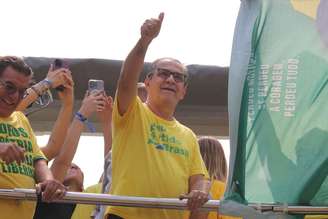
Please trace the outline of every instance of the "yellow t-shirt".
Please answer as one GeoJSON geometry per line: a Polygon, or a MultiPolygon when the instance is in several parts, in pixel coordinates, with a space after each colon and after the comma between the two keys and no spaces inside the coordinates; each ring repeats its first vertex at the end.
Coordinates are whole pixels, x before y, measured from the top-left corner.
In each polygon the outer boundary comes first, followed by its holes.
{"type": "MultiPolygon", "coordinates": [[[[96,207],[96,205],[77,204],[72,216],[71,219],[90,219],[92,214],[96,207]]],[[[99,183],[89,187],[84,190],[85,193],[101,193],[102,189],[102,185],[103,184],[99,183]]]]}
{"type": "MultiPolygon", "coordinates": [[[[19,146],[25,149],[25,161],[19,165],[15,162],[11,163],[8,165],[0,159],[0,189],[26,188],[34,188],[35,184],[34,175],[34,162],[39,159],[46,159],[37,145],[34,133],[26,117],[20,112],[15,112],[6,118],[0,118],[0,143],[14,142],[19,146]]],[[[35,202],[29,201],[12,200],[4,199],[0,199],[0,219],[18,219],[27,218],[29,219],[33,217],[35,208],[35,202]]]]}
{"type": "MultiPolygon", "coordinates": [[[[220,200],[223,196],[225,191],[225,183],[222,183],[224,182],[217,180],[213,180],[211,188],[210,193],[212,197],[212,199],[216,200],[220,200]]],[[[217,215],[217,213],[215,212],[210,212],[208,218],[209,219],[237,219],[237,217],[233,217],[221,215],[217,215]]]]}
{"type": "Polygon", "coordinates": [[[306,214],[305,219],[328,219],[328,215],[307,215],[306,214]]]}
{"type": "MultiPolygon", "coordinates": [[[[191,175],[202,174],[208,177],[207,171],[200,154],[199,148],[195,134],[188,128],[184,126],[175,120],[169,121],[163,119],[154,114],[137,96],[123,117],[119,115],[117,107],[117,100],[115,100],[113,112],[113,135],[112,158],[112,185],[110,194],[116,195],[167,198],[178,198],[180,194],[188,192],[188,180],[191,175]]],[[[126,219],[142,218],[145,219],[173,219],[183,218],[183,211],[124,207],[109,207],[105,212],[120,216],[126,219]]]]}

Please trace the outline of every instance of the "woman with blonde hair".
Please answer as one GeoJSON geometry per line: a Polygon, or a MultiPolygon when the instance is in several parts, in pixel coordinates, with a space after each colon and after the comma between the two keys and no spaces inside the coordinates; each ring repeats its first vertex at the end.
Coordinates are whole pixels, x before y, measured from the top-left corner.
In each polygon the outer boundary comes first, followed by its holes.
{"type": "MultiPolygon", "coordinates": [[[[205,136],[207,137],[202,137],[198,139],[201,154],[211,179],[211,187],[210,191],[211,199],[218,200],[222,198],[224,194],[226,182],[227,174],[227,164],[223,148],[219,141],[213,137],[205,136]]],[[[209,212],[207,219],[231,219],[235,217],[224,216],[220,215],[215,212],[209,212]]]]}
{"type": "Polygon", "coordinates": [[[227,175],[227,164],[224,152],[222,146],[218,140],[212,137],[201,137],[198,141],[200,147],[200,151],[203,159],[208,171],[209,175],[210,176],[212,180],[218,180],[224,183],[225,183],[227,175]]]}

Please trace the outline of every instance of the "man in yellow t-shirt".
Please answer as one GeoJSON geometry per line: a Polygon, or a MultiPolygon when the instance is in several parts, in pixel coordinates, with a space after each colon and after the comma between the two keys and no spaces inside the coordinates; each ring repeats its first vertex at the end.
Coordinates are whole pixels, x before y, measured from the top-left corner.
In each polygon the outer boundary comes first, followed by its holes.
{"type": "MultiPolygon", "coordinates": [[[[143,65],[144,59],[147,49],[151,42],[159,33],[164,16],[162,12],[158,18],[148,20],[141,26],[141,37],[124,62],[121,72],[113,110],[113,135],[112,158],[112,186],[109,194],[117,195],[164,198],[177,198],[182,194],[188,194],[183,197],[188,198],[188,207],[192,211],[191,218],[200,216],[197,209],[208,200],[209,187],[208,175],[200,154],[199,148],[195,134],[191,130],[180,123],[173,117],[177,104],[185,97],[187,86],[187,68],[179,61],[172,58],[162,58],[155,61],[150,72],[145,80],[145,84],[148,94],[145,104],[137,96],[137,84],[143,65]]],[[[184,211],[172,210],[118,207],[108,207],[106,213],[107,218],[112,219],[118,218],[131,219],[139,218],[146,219],[182,219],[184,211]]]]}
{"type": "MultiPolygon", "coordinates": [[[[66,189],[62,184],[55,180],[47,166],[47,163],[42,153],[36,143],[36,139],[32,129],[26,117],[20,112],[14,112],[17,106],[21,100],[27,87],[29,86],[32,75],[31,69],[20,59],[16,57],[0,57],[0,189],[27,188],[34,188],[35,184],[35,180],[39,182],[39,186],[43,192],[42,196],[43,200],[48,201],[60,198],[64,195],[66,189]]],[[[0,219],[14,219],[18,218],[29,219],[33,217],[35,205],[35,202],[27,201],[12,200],[0,199],[0,219]]]]}

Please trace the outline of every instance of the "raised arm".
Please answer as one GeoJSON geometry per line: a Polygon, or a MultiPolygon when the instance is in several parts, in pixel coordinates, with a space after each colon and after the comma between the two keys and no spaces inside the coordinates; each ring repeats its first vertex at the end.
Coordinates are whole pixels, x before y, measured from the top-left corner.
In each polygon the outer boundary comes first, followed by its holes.
{"type": "MultiPolygon", "coordinates": [[[[81,133],[83,130],[85,125],[80,119],[80,117],[75,116],[71,125],[69,129],[63,146],[59,154],[55,159],[51,167],[51,170],[53,174],[54,178],[62,182],[63,182],[67,171],[70,166],[77,149],[77,148],[81,133]]],[[[103,95],[99,93],[94,93],[85,97],[80,108],[79,112],[84,118],[88,118],[93,112],[98,111],[102,111],[104,107],[105,101],[103,95]]]]}
{"type": "Polygon", "coordinates": [[[46,146],[41,148],[42,151],[49,161],[56,157],[59,153],[64,143],[70,122],[71,122],[72,110],[73,112],[74,96],[73,81],[70,74],[68,78],[66,79],[70,82],[65,85],[65,89],[62,91],[58,92],[59,97],[62,103],[62,105],[58,116],[53,128],[48,142],[46,146]]]}
{"type": "Polygon", "coordinates": [[[68,69],[64,68],[56,69],[58,70],[53,70],[52,64],[49,69],[48,73],[45,79],[32,86],[31,88],[27,89],[27,94],[24,98],[19,104],[16,109],[16,111],[23,111],[32,103],[37,100],[38,96],[50,89],[51,88],[55,88],[61,85],[65,86],[64,87],[68,86],[72,86],[71,73],[68,69]]]}
{"type": "Polygon", "coordinates": [[[136,45],[129,54],[124,62],[122,67],[120,76],[117,87],[118,109],[120,114],[124,115],[132,101],[135,98],[137,90],[137,83],[144,64],[144,60],[148,47],[153,39],[159,34],[164,16],[164,13],[160,13],[160,15],[156,18],[149,19],[145,21],[141,28],[141,36],[136,45]]]}
{"type": "Polygon", "coordinates": [[[112,109],[113,101],[111,96],[106,96],[105,98],[106,102],[105,103],[104,110],[100,112],[97,113],[98,117],[99,120],[102,126],[102,128],[104,139],[104,158],[108,154],[111,149],[112,143],[112,109]]]}

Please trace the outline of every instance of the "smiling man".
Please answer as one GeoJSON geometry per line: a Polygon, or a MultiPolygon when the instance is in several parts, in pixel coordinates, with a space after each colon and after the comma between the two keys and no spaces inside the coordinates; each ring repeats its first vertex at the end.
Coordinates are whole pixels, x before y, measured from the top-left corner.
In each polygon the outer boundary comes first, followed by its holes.
{"type": "MultiPolygon", "coordinates": [[[[153,39],[159,34],[164,15],[161,13],[158,18],[146,20],[141,29],[141,37],[124,62],[118,83],[118,87],[114,104],[113,113],[112,182],[110,194],[117,195],[168,198],[178,198],[182,193],[188,200],[189,209],[193,211],[192,216],[196,215],[196,210],[208,200],[209,183],[207,179],[208,175],[200,154],[196,136],[191,130],[180,123],[173,117],[177,105],[185,96],[187,89],[187,68],[179,61],[172,58],[162,58],[155,61],[150,72],[145,80],[145,84],[148,94],[145,104],[137,96],[137,83],[142,70],[147,49],[153,39]]],[[[123,218],[128,219],[136,218],[151,219],[176,219],[183,218],[184,211],[172,210],[114,207],[108,207],[106,216],[111,219],[123,218]]]]}
{"type": "MultiPolygon", "coordinates": [[[[66,189],[62,184],[55,180],[47,166],[47,163],[42,153],[36,143],[36,139],[32,129],[27,119],[22,112],[15,112],[16,107],[22,99],[25,92],[29,86],[32,75],[32,70],[20,58],[14,57],[0,57],[0,189],[27,188],[34,188],[35,184],[35,180],[40,183],[38,187],[43,191],[42,196],[43,200],[49,201],[63,197],[66,189]]],[[[1,218],[9,218],[13,219],[20,218],[24,218],[28,219],[32,218],[34,213],[35,203],[30,201],[21,201],[0,199],[0,206],[1,218]]]]}

